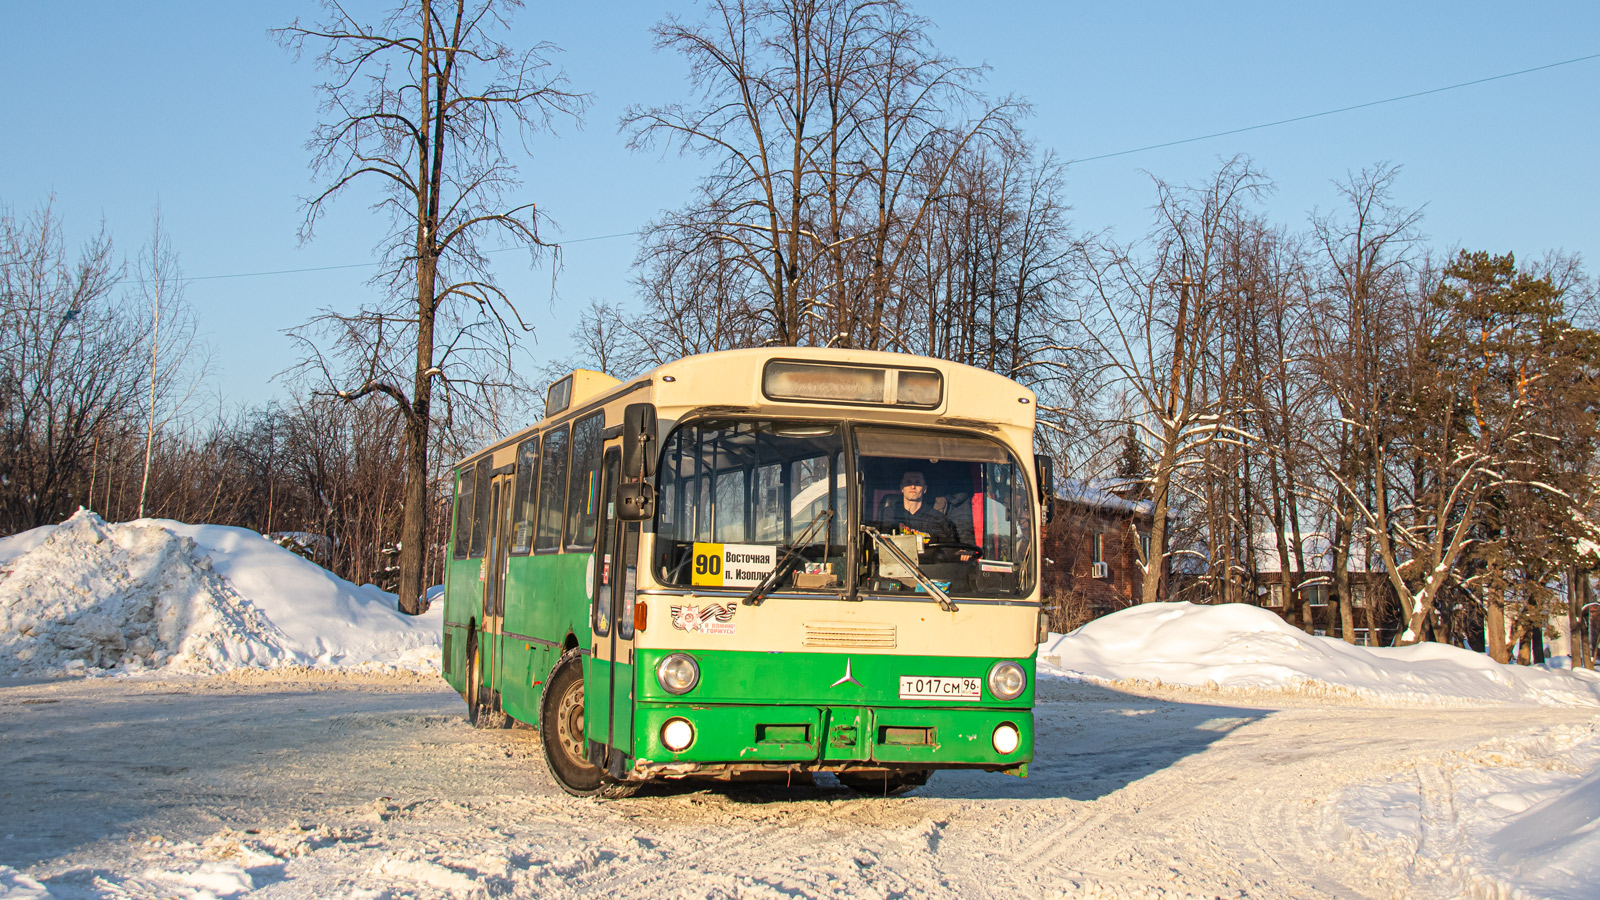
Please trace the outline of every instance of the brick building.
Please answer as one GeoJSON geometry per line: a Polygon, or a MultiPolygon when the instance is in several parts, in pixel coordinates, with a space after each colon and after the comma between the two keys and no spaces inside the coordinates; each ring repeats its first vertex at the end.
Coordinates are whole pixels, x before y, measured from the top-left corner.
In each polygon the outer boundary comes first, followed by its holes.
{"type": "Polygon", "coordinates": [[[1058,484],[1053,520],[1046,529],[1043,543],[1042,592],[1051,619],[1050,630],[1064,633],[1092,619],[1139,603],[1142,579],[1139,563],[1141,545],[1147,553],[1153,516],[1151,502],[1128,498],[1115,485],[1103,486],[1065,481],[1058,484]]]}
{"type": "MultiPolygon", "coordinates": [[[[1256,604],[1276,613],[1292,624],[1316,635],[1344,638],[1337,598],[1333,589],[1333,554],[1327,535],[1317,532],[1302,532],[1301,543],[1304,569],[1296,574],[1280,564],[1277,542],[1271,533],[1255,536],[1256,604]]],[[[1400,627],[1398,607],[1386,574],[1369,567],[1364,547],[1352,546],[1348,569],[1351,596],[1354,644],[1366,646],[1386,646],[1391,644],[1400,627]]],[[[1285,547],[1293,544],[1292,536],[1285,536],[1285,547]]]]}

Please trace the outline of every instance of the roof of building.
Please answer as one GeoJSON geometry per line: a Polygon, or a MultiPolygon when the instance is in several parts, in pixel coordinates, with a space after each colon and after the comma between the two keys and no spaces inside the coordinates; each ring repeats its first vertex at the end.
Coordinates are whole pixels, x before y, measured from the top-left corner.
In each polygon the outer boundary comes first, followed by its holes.
{"type": "Polygon", "coordinates": [[[1092,508],[1145,515],[1152,515],[1154,507],[1153,502],[1146,500],[1129,500],[1120,493],[1131,493],[1135,485],[1125,479],[1099,479],[1087,481],[1067,478],[1057,478],[1055,496],[1065,502],[1078,503],[1092,508]]]}

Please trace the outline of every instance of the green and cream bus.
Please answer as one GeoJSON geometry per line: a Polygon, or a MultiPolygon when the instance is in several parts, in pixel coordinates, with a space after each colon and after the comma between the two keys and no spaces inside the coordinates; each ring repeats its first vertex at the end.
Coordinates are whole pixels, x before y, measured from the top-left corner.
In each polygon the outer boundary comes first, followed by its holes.
{"type": "Polygon", "coordinates": [[[973,768],[1025,776],[1032,757],[1035,656],[1041,630],[1039,525],[1050,460],[1033,456],[1034,394],[995,373],[935,359],[864,351],[764,347],[682,358],[624,383],[593,371],[578,370],[550,386],[544,420],[467,458],[455,468],[455,503],[444,600],[443,675],[467,702],[469,718],[483,727],[519,722],[538,728],[549,769],[562,788],[576,795],[624,796],[648,780],[688,778],[803,780],[823,771],[858,790],[889,793],[924,783],[933,769],[973,768]]]}

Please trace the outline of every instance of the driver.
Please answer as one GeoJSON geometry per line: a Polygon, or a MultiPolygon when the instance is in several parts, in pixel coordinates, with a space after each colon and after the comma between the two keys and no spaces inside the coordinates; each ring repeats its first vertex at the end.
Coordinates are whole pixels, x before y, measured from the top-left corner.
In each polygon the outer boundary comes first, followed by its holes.
{"type": "Polygon", "coordinates": [[[902,475],[898,502],[893,496],[887,498],[879,517],[885,533],[919,534],[923,539],[922,544],[952,544],[958,541],[957,531],[950,518],[925,501],[928,485],[923,472],[912,470],[902,475]]]}

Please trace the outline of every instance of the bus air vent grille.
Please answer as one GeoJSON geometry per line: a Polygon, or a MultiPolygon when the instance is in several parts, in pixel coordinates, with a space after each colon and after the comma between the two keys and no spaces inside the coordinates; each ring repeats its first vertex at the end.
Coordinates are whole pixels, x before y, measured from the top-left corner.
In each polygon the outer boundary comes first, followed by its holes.
{"type": "Polygon", "coordinates": [[[896,647],[896,629],[895,625],[824,622],[804,623],[803,646],[872,649],[892,649],[896,647]]]}

